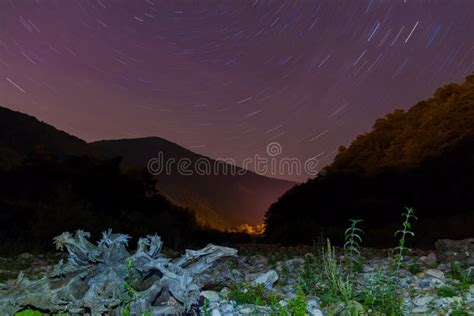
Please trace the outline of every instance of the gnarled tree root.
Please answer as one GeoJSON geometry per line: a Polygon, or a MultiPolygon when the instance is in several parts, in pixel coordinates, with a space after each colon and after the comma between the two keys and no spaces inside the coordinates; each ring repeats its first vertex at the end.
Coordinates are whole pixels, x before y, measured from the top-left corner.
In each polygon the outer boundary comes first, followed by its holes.
{"type": "Polygon", "coordinates": [[[113,234],[110,230],[103,233],[102,239],[95,245],[88,241],[90,234],[79,230],[73,235],[67,231],[54,239],[55,246],[60,250],[67,249],[68,259],[65,264],[62,259],[49,274],[38,280],[28,280],[21,272],[15,282],[6,288],[0,290],[0,315],[12,315],[26,308],[32,308],[52,313],[59,312],[66,312],[70,314],[113,315],[121,315],[124,309],[130,310],[131,315],[141,315],[147,311],[153,315],[178,314],[189,311],[192,305],[198,302],[200,285],[194,281],[194,276],[209,268],[218,259],[224,256],[236,256],[237,250],[231,248],[216,246],[211,244],[200,250],[187,250],[180,258],[172,260],[161,255],[162,242],[159,236],[151,235],[139,239],[136,252],[132,255],[127,249],[129,236],[121,234],[113,234]]]}

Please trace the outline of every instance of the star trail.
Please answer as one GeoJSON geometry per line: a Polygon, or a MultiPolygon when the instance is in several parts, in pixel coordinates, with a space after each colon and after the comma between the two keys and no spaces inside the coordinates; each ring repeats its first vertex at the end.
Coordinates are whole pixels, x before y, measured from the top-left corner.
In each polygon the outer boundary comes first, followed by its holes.
{"type": "Polygon", "coordinates": [[[305,159],[318,156],[323,165],[332,161],[339,145],[346,145],[359,134],[369,130],[374,120],[396,108],[407,108],[432,94],[438,86],[451,82],[460,82],[474,70],[474,2],[470,0],[394,0],[344,1],[336,0],[314,1],[218,1],[38,0],[24,1],[0,1],[0,105],[31,114],[57,127],[86,140],[159,136],[211,157],[240,159],[264,152],[269,142],[276,141],[282,145],[284,155],[305,159]]]}

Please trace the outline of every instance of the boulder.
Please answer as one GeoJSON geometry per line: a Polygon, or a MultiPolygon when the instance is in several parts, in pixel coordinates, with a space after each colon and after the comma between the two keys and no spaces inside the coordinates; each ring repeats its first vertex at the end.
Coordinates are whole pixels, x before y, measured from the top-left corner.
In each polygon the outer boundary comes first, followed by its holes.
{"type": "Polygon", "coordinates": [[[271,288],[273,285],[278,279],[278,275],[276,271],[274,270],[269,270],[269,271],[260,275],[255,279],[253,283],[256,285],[260,284],[264,284],[266,288],[271,288]]]}
{"type": "Polygon", "coordinates": [[[466,264],[467,265],[474,265],[474,238],[468,238],[470,239],[458,240],[454,240],[444,239],[438,240],[435,244],[436,254],[438,259],[445,263],[450,263],[454,261],[458,261],[466,264]]]}
{"type": "Polygon", "coordinates": [[[442,280],[446,279],[445,278],[444,273],[442,271],[435,269],[428,269],[424,271],[424,274],[428,276],[432,277],[442,280]]]}
{"type": "Polygon", "coordinates": [[[208,290],[200,292],[200,296],[201,296],[210,301],[218,301],[219,299],[220,298],[218,293],[214,291],[208,290]]]}
{"type": "Polygon", "coordinates": [[[435,253],[434,252],[430,252],[427,256],[424,256],[420,257],[420,261],[424,264],[431,267],[435,265],[437,262],[437,258],[435,253]]]}

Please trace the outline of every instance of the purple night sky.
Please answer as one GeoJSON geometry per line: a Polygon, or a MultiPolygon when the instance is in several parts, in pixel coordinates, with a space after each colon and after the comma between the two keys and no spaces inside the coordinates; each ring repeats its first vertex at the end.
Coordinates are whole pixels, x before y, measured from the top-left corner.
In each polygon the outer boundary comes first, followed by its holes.
{"type": "Polygon", "coordinates": [[[317,155],[325,164],[332,160],[339,145],[346,145],[360,133],[369,130],[374,120],[397,107],[406,108],[429,96],[442,84],[462,81],[474,68],[474,0],[401,0],[249,1],[67,0],[0,0],[0,105],[33,115],[59,128],[88,141],[103,139],[159,136],[178,143],[196,152],[213,157],[230,157],[238,161],[264,151],[269,142],[277,141],[282,145],[284,156],[305,159],[317,155]]]}

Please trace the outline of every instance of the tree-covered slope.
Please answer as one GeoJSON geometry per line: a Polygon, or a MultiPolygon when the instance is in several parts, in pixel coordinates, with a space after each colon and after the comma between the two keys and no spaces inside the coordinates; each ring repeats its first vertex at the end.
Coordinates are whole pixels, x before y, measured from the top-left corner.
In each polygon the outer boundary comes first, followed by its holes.
{"type": "Polygon", "coordinates": [[[419,233],[417,240],[420,244],[430,245],[435,239],[445,237],[459,238],[472,235],[474,222],[474,76],[469,76],[463,84],[451,84],[438,89],[432,98],[418,103],[406,112],[398,110],[376,121],[371,132],[360,136],[347,148],[342,147],[333,164],[326,168],[325,173],[290,190],[268,209],[266,216],[266,235],[271,241],[286,242],[310,242],[321,234],[339,236],[350,218],[364,218],[368,241],[373,244],[393,244],[393,228],[400,220],[400,214],[405,206],[414,207],[419,217],[416,228],[419,233]]]}
{"type": "Polygon", "coordinates": [[[360,171],[368,173],[376,171],[386,167],[394,167],[399,168],[417,166],[427,158],[437,156],[445,149],[453,146],[466,137],[474,134],[474,74],[462,84],[449,84],[438,89],[432,98],[419,102],[407,111],[397,110],[376,121],[371,132],[357,137],[347,149],[342,146],[334,162],[329,169],[334,171],[343,170],[360,171]]]}
{"type": "Polygon", "coordinates": [[[0,107],[0,149],[8,150],[10,153],[14,151],[18,157],[23,157],[28,154],[36,147],[40,146],[51,152],[61,155],[72,155],[85,153],[87,149],[87,143],[80,139],[55,128],[50,125],[40,121],[32,116],[14,111],[4,107],[0,107]]]}

